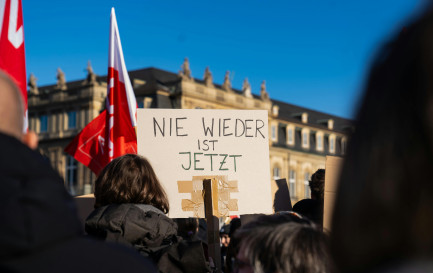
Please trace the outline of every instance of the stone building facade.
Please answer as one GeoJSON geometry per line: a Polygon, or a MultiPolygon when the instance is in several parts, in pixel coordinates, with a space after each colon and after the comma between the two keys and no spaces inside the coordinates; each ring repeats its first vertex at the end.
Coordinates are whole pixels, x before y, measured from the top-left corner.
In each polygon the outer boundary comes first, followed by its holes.
{"type": "MultiPolygon", "coordinates": [[[[188,60],[186,59],[179,74],[153,68],[142,69],[129,72],[139,108],[211,109],[264,109],[268,111],[271,185],[274,193],[277,189],[275,179],[286,178],[293,203],[309,196],[308,179],[317,169],[325,167],[325,155],[341,156],[345,154],[348,136],[352,129],[352,122],[348,120],[269,98],[264,81],[261,86],[260,95],[251,94],[251,87],[246,78],[241,91],[231,87],[228,71],[222,85],[214,83],[210,70],[206,68],[203,79],[192,78],[188,60]]],[[[40,140],[40,150],[65,180],[65,186],[74,195],[90,193],[95,177],[91,171],[62,151],[78,132],[105,108],[106,85],[105,77],[96,77],[89,64],[87,78],[80,81],[66,82],[63,75],[58,76],[59,82],[55,85],[38,87],[33,83],[28,93],[29,115],[29,128],[37,132],[40,140]]]]}

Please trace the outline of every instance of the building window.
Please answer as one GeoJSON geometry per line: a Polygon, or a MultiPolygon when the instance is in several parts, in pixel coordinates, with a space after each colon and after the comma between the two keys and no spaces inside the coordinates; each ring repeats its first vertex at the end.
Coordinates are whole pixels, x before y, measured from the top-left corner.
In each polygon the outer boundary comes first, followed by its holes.
{"type": "Polygon", "coordinates": [[[305,148],[309,148],[309,130],[305,129],[303,129],[302,132],[302,147],[305,148]]]}
{"type": "Polygon", "coordinates": [[[70,111],[67,113],[68,121],[68,127],[66,128],[71,129],[76,129],[77,127],[77,111],[70,111]]]}
{"type": "Polygon", "coordinates": [[[316,136],[317,146],[318,147],[316,147],[318,151],[323,151],[323,135],[320,133],[319,132],[316,136]]]}
{"type": "Polygon", "coordinates": [[[335,153],[335,136],[333,135],[332,134],[329,138],[329,152],[331,153],[335,153]]]}
{"type": "Polygon", "coordinates": [[[347,143],[346,139],[343,138],[341,141],[341,154],[344,154],[342,155],[346,154],[347,147],[347,143]]]}
{"type": "Polygon", "coordinates": [[[272,125],[271,128],[271,137],[272,141],[276,141],[277,139],[276,132],[277,134],[276,130],[276,126],[274,125],[272,125]]]}
{"type": "Polygon", "coordinates": [[[273,170],[273,176],[274,180],[280,179],[280,169],[278,167],[274,167],[273,170]]]}
{"type": "Polygon", "coordinates": [[[77,162],[72,156],[68,155],[67,157],[66,164],[66,175],[65,180],[67,189],[71,195],[76,195],[77,193],[77,162]]]}
{"type": "Polygon", "coordinates": [[[293,127],[288,127],[287,130],[287,142],[289,145],[293,145],[294,143],[294,131],[293,127]]]}
{"type": "Polygon", "coordinates": [[[290,170],[289,175],[289,188],[290,196],[292,197],[296,197],[296,174],[294,170],[290,170]]]}
{"type": "Polygon", "coordinates": [[[309,180],[310,176],[309,172],[306,172],[305,174],[304,181],[305,197],[306,198],[310,198],[310,193],[309,180]]]}
{"type": "Polygon", "coordinates": [[[272,109],[272,112],[274,116],[278,116],[279,111],[279,107],[276,105],[274,105],[272,109]]]}
{"type": "Polygon", "coordinates": [[[302,113],[301,117],[302,123],[308,123],[308,113],[304,112],[305,113],[302,113]]]}
{"type": "Polygon", "coordinates": [[[47,132],[48,128],[48,116],[46,115],[42,115],[39,117],[40,125],[40,130],[38,131],[42,132],[40,133],[47,132]]]}
{"type": "Polygon", "coordinates": [[[145,97],[144,100],[144,108],[151,108],[152,103],[153,99],[150,97],[145,97]]]}

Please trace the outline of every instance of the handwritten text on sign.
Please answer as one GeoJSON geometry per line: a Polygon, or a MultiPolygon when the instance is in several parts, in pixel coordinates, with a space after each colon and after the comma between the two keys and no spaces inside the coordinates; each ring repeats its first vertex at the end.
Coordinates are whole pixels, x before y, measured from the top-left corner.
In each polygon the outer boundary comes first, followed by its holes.
{"type": "MultiPolygon", "coordinates": [[[[229,118],[219,119],[211,118],[207,119],[202,116],[200,127],[202,128],[203,138],[197,140],[197,150],[202,152],[182,151],[178,153],[184,156],[181,166],[185,170],[208,170],[213,171],[215,167],[218,171],[227,171],[231,169],[237,172],[236,163],[236,159],[242,157],[242,154],[214,153],[218,144],[218,139],[204,139],[205,137],[246,137],[257,137],[265,139],[265,122],[261,119],[249,119],[229,118]]],[[[161,137],[189,137],[188,131],[185,127],[185,121],[189,118],[185,117],[167,118],[163,117],[159,119],[153,117],[153,127],[154,137],[160,136],[161,137]]]]}
{"type": "Polygon", "coordinates": [[[138,153],[148,158],[167,193],[171,207],[169,217],[186,217],[193,216],[176,206],[189,197],[186,193],[178,191],[178,181],[192,181],[194,177],[217,176],[227,177],[227,181],[237,181],[237,190],[230,193],[231,198],[238,200],[238,214],[257,213],[272,213],[270,186],[268,124],[268,112],[264,110],[209,110],[197,109],[193,110],[179,109],[138,109],[137,115],[138,121],[137,133],[138,147],[138,153]]]}

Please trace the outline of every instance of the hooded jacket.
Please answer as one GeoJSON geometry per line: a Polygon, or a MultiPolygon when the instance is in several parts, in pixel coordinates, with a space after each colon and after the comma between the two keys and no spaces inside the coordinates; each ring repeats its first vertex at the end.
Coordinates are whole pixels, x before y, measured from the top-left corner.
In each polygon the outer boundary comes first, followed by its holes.
{"type": "Polygon", "coordinates": [[[113,204],[95,209],[86,220],[85,229],[87,233],[100,239],[132,246],[144,256],[149,257],[156,263],[159,271],[168,273],[185,272],[210,272],[206,262],[201,242],[190,242],[182,241],[181,237],[177,237],[177,226],[175,222],[169,218],[161,211],[151,205],[137,204],[113,204]]]}
{"type": "Polygon", "coordinates": [[[66,191],[62,180],[56,172],[50,167],[49,162],[37,152],[30,149],[15,138],[0,133],[0,256],[0,272],[94,272],[98,271],[111,272],[118,272],[126,269],[130,272],[153,272],[153,266],[146,260],[127,249],[105,244],[84,238],[73,199],[66,191]]]}

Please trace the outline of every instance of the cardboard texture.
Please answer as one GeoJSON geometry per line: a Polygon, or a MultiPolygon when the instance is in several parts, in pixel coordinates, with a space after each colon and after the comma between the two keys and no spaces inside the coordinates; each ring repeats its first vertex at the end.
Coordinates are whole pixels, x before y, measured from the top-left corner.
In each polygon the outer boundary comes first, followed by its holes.
{"type": "Polygon", "coordinates": [[[230,211],[234,212],[238,211],[237,200],[235,199],[230,199],[230,193],[238,191],[237,185],[237,181],[226,181],[228,180],[227,176],[194,176],[191,181],[177,181],[178,189],[178,193],[191,193],[191,199],[182,199],[181,206],[183,211],[192,211],[194,217],[203,218],[205,214],[204,211],[204,202],[203,181],[211,178],[213,210],[213,215],[220,217],[229,216],[230,211]]]}
{"type": "Polygon", "coordinates": [[[74,200],[76,204],[78,216],[82,224],[84,225],[86,219],[89,215],[94,209],[95,198],[93,194],[87,194],[89,195],[75,196],[74,200]]]}
{"type": "Polygon", "coordinates": [[[170,203],[170,211],[168,216],[173,218],[204,217],[203,196],[203,179],[225,176],[227,178],[217,180],[218,191],[216,191],[218,203],[217,214],[222,216],[273,212],[272,206],[271,183],[269,162],[268,115],[267,110],[219,110],[189,109],[138,109],[137,114],[138,123],[137,128],[137,137],[138,153],[149,160],[166,192],[170,203]]]}
{"type": "Polygon", "coordinates": [[[338,181],[343,161],[343,158],[339,157],[331,156],[326,156],[326,167],[325,180],[324,203],[324,211],[323,224],[324,230],[331,231],[332,228],[331,225],[333,208],[334,206],[337,188],[338,188],[338,181]]]}

